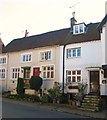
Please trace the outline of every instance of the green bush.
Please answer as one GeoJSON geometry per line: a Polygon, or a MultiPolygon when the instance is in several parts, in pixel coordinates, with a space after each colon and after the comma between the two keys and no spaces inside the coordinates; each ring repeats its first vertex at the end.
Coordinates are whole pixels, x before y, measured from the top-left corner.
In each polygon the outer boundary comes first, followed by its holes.
{"type": "Polygon", "coordinates": [[[30,88],[32,89],[36,89],[34,90],[38,91],[42,85],[42,83],[43,81],[41,77],[37,76],[32,76],[30,80],[30,88]]]}
{"type": "Polygon", "coordinates": [[[44,103],[48,103],[52,102],[52,100],[48,94],[44,94],[41,98],[41,102],[44,103]]]}
{"type": "Polygon", "coordinates": [[[23,78],[18,78],[17,87],[17,93],[20,95],[24,94],[24,82],[23,78]]]}

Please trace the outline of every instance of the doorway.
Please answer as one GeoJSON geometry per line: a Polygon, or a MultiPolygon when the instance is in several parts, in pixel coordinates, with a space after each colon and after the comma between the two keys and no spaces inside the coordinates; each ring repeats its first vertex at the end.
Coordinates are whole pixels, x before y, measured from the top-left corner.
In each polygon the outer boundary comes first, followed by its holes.
{"type": "Polygon", "coordinates": [[[33,76],[39,76],[40,74],[40,68],[38,67],[34,68],[33,69],[33,76]]]}
{"type": "Polygon", "coordinates": [[[92,94],[99,95],[100,90],[99,87],[99,71],[90,71],[90,93],[92,94]]]}

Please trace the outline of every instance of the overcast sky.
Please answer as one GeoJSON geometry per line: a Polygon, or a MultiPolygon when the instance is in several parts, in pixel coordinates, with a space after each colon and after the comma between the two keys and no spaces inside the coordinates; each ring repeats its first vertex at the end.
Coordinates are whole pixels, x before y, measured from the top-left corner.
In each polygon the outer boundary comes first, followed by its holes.
{"type": "Polygon", "coordinates": [[[72,16],[72,12],[74,11],[76,12],[75,16],[78,23],[84,22],[87,24],[91,22],[95,23],[96,22],[100,22],[103,18],[105,14],[105,1],[107,0],[0,0],[0,36],[5,45],[7,44],[14,39],[24,37],[25,30],[27,29],[29,33],[29,36],[44,33],[50,31],[66,28],[70,27],[70,19],[72,16]]]}

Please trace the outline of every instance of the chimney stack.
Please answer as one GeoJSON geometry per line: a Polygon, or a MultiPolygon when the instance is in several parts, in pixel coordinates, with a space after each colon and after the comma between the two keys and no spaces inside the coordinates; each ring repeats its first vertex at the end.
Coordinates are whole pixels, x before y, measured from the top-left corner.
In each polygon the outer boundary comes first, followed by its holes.
{"type": "Polygon", "coordinates": [[[73,32],[73,27],[77,21],[76,22],[75,16],[75,12],[72,13],[72,18],[70,20],[71,32],[73,32]]]}
{"type": "Polygon", "coordinates": [[[26,30],[25,31],[25,37],[28,37],[29,32],[26,30]]]}

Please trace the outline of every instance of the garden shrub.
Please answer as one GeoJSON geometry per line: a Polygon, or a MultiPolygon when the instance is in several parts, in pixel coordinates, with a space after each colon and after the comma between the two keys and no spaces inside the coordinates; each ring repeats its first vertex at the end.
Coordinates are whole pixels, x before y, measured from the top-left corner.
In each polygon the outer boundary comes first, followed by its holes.
{"type": "Polygon", "coordinates": [[[44,103],[51,103],[52,101],[52,100],[48,94],[44,94],[41,98],[41,102],[44,103]]]}
{"type": "Polygon", "coordinates": [[[30,88],[32,89],[36,89],[34,90],[38,91],[42,85],[42,83],[43,81],[41,77],[37,76],[32,76],[30,80],[30,88]]]}
{"type": "Polygon", "coordinates": [[[24,82],[23,78],[18,78],[17,87],[17,93],[20,95],[24,94],[24,82]]]}

